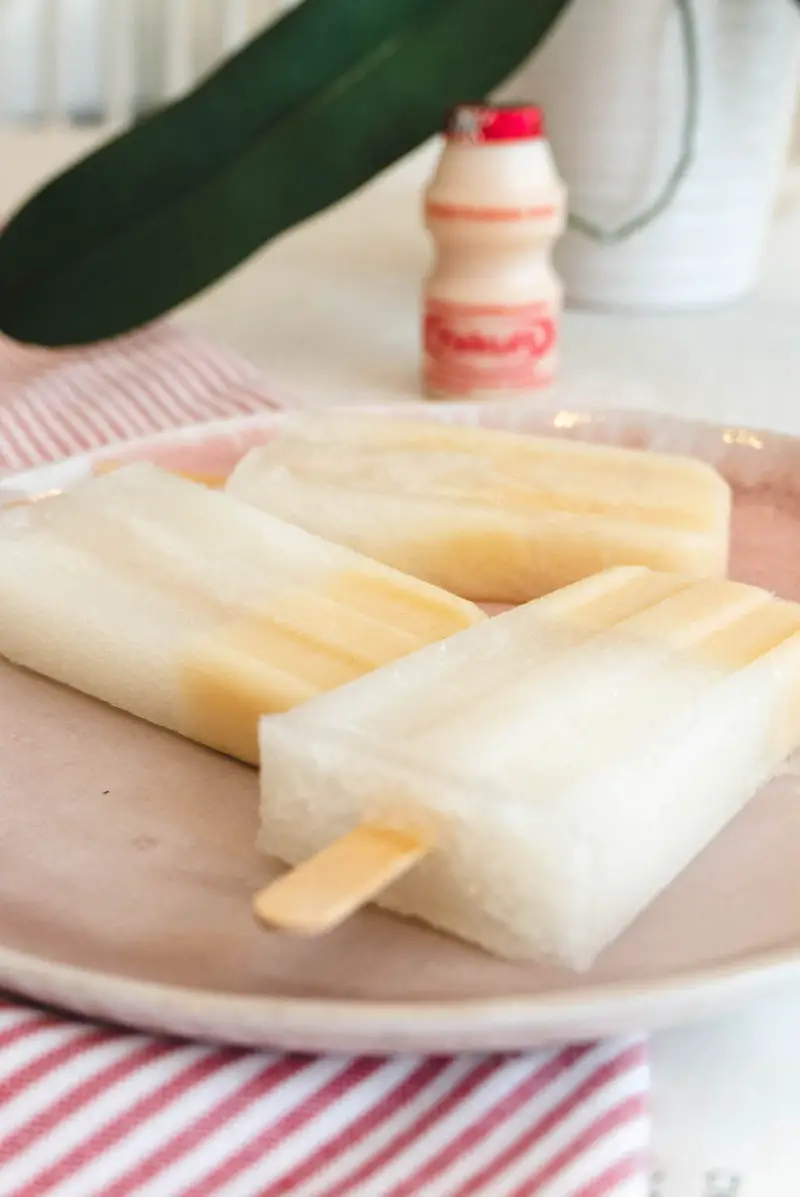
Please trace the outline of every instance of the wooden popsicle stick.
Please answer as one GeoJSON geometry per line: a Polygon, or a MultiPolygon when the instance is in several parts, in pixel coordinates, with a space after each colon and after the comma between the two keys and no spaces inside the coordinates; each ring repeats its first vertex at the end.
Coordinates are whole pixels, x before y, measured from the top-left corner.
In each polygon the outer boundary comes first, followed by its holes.
{"type": "Polygon", "coordinates": [[[336,927],[402,875],[432,849],[432,843],[421,836],[378,826],[365,824],[348,833],[259,892],[254,899],[254,911],[259,920],[271,927],[302,935],[320,935],[336,927]]]}

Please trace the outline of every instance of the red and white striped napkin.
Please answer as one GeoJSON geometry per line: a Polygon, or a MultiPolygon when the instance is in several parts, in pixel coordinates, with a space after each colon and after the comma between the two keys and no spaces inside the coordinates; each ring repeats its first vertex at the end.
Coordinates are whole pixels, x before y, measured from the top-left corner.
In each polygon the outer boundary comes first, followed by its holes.
{"type": "MultiPolygon", "coordinates": [[[[11,998],[0,1004],[0,1197],[435,1197],[646,1197],[649,1073],[643,1040],[620,1041],[511,1055],[369,1058],[317,1057],[250,1051],[159,1039],[41,1012],[11,998]]],[[[15,470],[161,429],[282,406],[253,366],[170,325],[159,325],[103,346],[63,351],[25,348],[0,340],[0,469],[15,470]]]]}
{"type": "Polygon", "coordinates": [[[287,400],[267,391],[258,370],[242,359],[175,327],[161,324],[102,345],[58,351],[18,345],[0,337],[0,468],[18,470],[116,442],[173,428],[285,406],[287,400]]]}

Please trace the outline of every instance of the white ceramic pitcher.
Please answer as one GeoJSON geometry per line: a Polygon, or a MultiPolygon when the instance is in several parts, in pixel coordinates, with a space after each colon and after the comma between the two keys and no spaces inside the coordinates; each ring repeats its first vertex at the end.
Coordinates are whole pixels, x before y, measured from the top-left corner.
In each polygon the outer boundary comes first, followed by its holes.
{"type": "MultiPolygon", "coordinates": [[[[800,12],[792,0],[692,0],[700,77],[693,163],[667,210],[645,228],[618,244],[602,244],[575,230],[567,233],[554,258],[571,302],[606,308],[635,309],[683,309],[733,301],[750,290],[757,278],[760,256],[785,162],[798,83],[800,12]]],[[[648,207],[661,191],[678,158],[687,100],[686,60],[676,0],[574,0],[549,38],[503,93],[543,103],[556,160],[570,191],[570,210],[612,229],[648,207]]]]}

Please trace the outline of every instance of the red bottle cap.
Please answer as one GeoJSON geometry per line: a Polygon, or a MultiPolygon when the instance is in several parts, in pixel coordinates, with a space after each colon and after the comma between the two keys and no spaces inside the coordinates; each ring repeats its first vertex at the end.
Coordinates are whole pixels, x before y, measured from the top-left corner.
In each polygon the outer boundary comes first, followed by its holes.
{"type": "Polygon", "coordinates": [[[477,144],[505,141],[543,138],[545,134],[544,111],[536,105],[510,104],[506,105],[460,104],[452,109],[448,118],[445,133],[447,140],[477,144]]]}

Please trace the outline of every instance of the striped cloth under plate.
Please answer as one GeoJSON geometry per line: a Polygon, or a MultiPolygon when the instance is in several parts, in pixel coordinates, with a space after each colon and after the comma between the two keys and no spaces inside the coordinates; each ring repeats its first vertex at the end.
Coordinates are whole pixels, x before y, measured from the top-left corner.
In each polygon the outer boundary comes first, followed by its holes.
{"type": "MultiPolygon", "coordinates": [[[[40,1012],[10,998],[0,1004],[0,1197],[402,1197],[646,1197],[649,1074],[645,1044],[638,1039],[506,1055],[372,1058],[318,1057],[241,1050],[165,1040],[40,1012]]],[[[284,406],[252,365],[173,326],[162,324],[105,345],[65,351],[26,348],[0,339],[0,469],[14,470],[162,429],[284,406]]]]}

